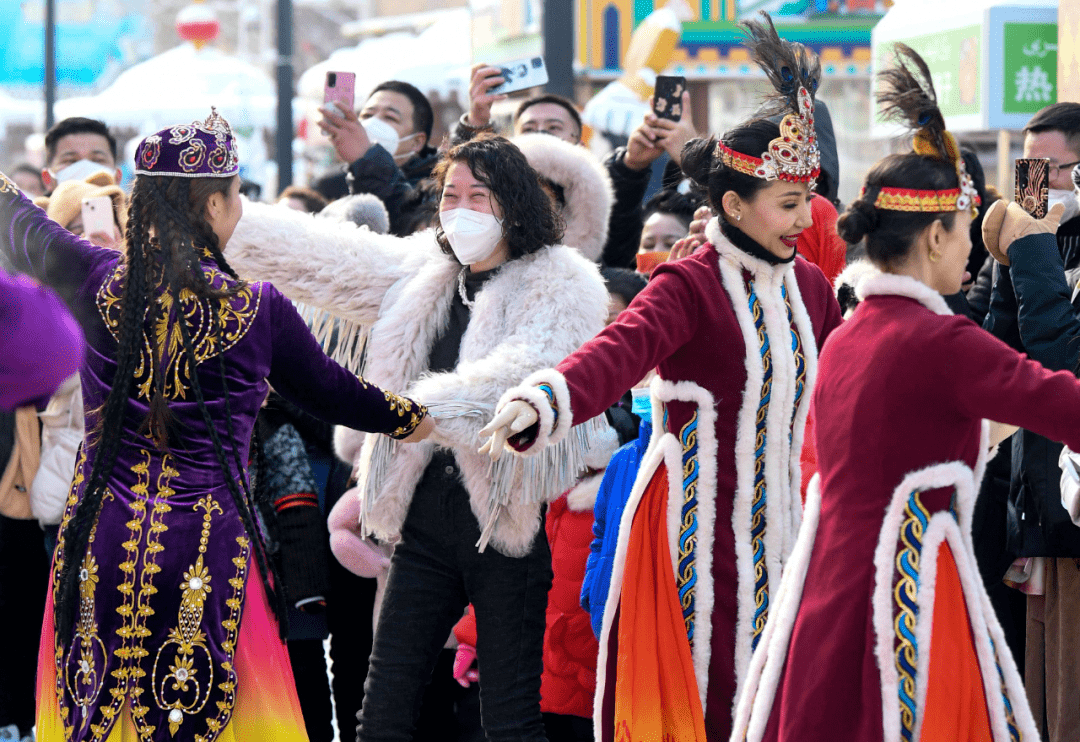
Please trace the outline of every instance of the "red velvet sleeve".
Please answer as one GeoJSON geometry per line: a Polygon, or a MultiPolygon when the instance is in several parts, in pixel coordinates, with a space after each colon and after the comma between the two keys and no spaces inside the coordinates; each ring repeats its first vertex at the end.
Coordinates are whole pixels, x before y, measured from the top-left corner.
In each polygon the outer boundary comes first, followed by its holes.
{"type": "Polygon", "coordinates": [[[574,426],[602,413],[642,379],[648,372],[690,340],[697,331],[698,313],[697,294],[691,272],[702,269],[689,258],[684,261],[663,264],[654,271],[648,285],[619,316],[617,320],[559,364],[556,369],[565,377],[570,393],[574,426]]]}
{"type": "Polygon", "coordinates": [[[937,356],[939,362],[935,364],[932,388],[938,390],[942,404],[956,406],[966,415],[1018,426],[1053,440],[1065,443],[1075,450],[1080,449],[1080,382],[1073,373],[1065,371],[1053,372],[1018,352],[965,318],[950,317],[943,338],[948,347],[939,347],[937,340],[928,344],[927,352],[937,356]]]}

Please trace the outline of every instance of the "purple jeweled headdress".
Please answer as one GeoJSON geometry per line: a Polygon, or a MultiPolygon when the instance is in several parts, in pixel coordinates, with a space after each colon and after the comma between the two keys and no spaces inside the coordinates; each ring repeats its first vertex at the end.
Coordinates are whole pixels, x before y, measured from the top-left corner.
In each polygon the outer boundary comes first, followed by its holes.
{"type": "Polygon", "coordinates": [[[212,112],[204,121],[170,127],[146,137],[138,146],[135,156],[135,174],[147,176],[198,177],[231,177],[239,174],[239,163],[236,148],[236,142],[229,123],[212,107],[212,112]]]}

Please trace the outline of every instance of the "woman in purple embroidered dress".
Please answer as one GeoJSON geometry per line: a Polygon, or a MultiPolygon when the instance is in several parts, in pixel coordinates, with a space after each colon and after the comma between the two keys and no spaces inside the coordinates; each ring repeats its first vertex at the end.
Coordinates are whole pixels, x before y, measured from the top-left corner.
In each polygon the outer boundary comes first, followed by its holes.
{"type": "Polygon", "coordinates": [[[55,225],[0,174],[0,248],[16,268],[52,286],[71,306],[85,332],[88,354],[80,369],[87,412],[87,433],[62,523],[53,569],[50,617],[43,628],[38,681],[38,740],[239,740],[307,740],[282,638],[282,605],[254,519],[246,468],[253,423],[270,384],[284,397],[324,420],[409,441],[424,439],[434,426],[422,406],[360,380],[326,358],[292,305],[269,284],[240,282],[221,253],[242,213],[235,143],[227,122],[214,112],[205,122],[173,127],[146,138],[138,148],[127,245],[123,255],[96,247],[55,225]]]}

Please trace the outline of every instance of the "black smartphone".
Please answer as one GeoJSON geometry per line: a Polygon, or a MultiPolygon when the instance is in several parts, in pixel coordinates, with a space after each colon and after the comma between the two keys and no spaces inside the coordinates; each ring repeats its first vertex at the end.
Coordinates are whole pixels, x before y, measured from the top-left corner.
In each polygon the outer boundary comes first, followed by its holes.
{"type": "Polygon", "coordinates": [[[1044,218],[1048,209],[1048,203],[1049,159],[1031,158],[1021,158],[1015,160],[1015,189],[1014,200],[1028,213],[1036,219],[1044,218]]]}
{"type": "Polygon", "coordinates": [[[682,97],[686,87],[686,79],[682,76],[669,76],[661,75],[656,78],[653,101],[653,111],[659,117],[678,122],[682,116],[682,97]]]}

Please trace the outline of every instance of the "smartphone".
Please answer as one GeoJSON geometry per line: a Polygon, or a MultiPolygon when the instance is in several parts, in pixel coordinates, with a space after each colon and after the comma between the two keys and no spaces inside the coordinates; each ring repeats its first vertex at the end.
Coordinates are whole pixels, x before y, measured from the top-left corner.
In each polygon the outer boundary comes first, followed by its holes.
{"type": "Polygon", "coordinates": [[[336,114],[340,113],[334,103],[339,103],[348,110],[354,110],[355,73],[347,72],[331,72],[326,73],[326,82],[324,88],[324,103],[323,108],[336,114]]]}
{"type": "Polygon", "coordinates": [[[112,200],[108,195],[82,199],[81,207],[83,226],[83,236],[87,238],[95,234],[104,234],[114,236],[114,222],[112,200]]]}
{"type": "Polygon", "coordinates": [[[1048,208],[1049,159],[1031,158],[1021,158],[1015,160],[1015,191],[1014,200],[1028,213],[1037,219],[1045,218],[1048,208]]]}
{"type": "Polygon", "coordinates": [[[547,84],[549,77],[543,57],[537,56],[522,59],[500,65],[500,75],[505,81],[501,84],[488,91],[492,94],[507,94],[547,84]]]}
{"type": "Polygon", "coordinates": [[[684,76],[671,76],[661,75],[656,78],[653,100],[653,111],[658,117],[674,121],[680,121],[682,114],[682,96],[686,88],[686,81],[684,76]]]}

